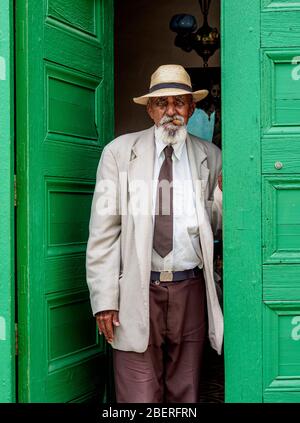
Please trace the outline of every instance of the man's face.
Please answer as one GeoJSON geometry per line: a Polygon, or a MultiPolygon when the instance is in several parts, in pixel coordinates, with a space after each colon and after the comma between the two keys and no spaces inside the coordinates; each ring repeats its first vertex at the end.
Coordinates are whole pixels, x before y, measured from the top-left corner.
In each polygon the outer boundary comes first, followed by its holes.
{"type": "MultiPolygon", "coordinates": [[[[147,110],[149,115],[156,125],[159,126],[162,119],[165,118],[170,118],[180,116],[184,123],[187,124],[189,119],[192,115],[195,108],[195,104],[192,98],[192,95],[188,94],[184,95],[161,97],[156,97],[150,98],[147,106],[147,110]]],[[[167,121],[164,125],[168,125],[167,121]]]]}

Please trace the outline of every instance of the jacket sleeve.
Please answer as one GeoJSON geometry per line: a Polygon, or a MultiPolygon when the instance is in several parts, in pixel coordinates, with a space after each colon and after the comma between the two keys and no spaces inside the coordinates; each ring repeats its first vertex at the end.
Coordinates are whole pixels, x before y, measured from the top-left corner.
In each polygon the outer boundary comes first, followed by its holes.
{"type": "Polygon", "coordinates": [[[106,147],[103,151],[98,167],[97,172],[96,184],[92,202],[91,213],[89,227],[89,236],[86,255],[86,271],[87,283],[89,288],[92,311],[94,315],[98,312],[106,310],[118,310],[119,294],[120,254],[120,244],[121,222],[118,197],[119,195],[119,175],[117,164],[111,151],[106,147]]]}
{"type": "Polygon", "coordinates": [[[222,231],[222,192],[219,187],[218,184],[218,176],[221,174],[222,170],[222,165],[221,152],[218,148],[217,153],[218,151],[216,158],[216,166],[215,179],[213,196],[212,211],[212,227],[214,235],[218,235],[219,232],[222,231]]]}

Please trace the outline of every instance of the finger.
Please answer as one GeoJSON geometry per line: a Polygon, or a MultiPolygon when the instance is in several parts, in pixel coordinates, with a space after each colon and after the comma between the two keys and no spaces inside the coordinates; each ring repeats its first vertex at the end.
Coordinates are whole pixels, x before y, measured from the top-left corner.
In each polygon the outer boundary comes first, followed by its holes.
{"type": "Polygon", "coordinates": [[[99,315],[96,315],[95,317],[98,330],[99,334],[101,331],[100,326],[99,315]]]}
{"type": "Polygon", "coordinates": [[[101,331],[104,335],[107,340],[108,340],[108,335],[105,322],[106,322],[107,316],[105,314],[101,314],[103,315],[100,315],[99,319],[100,329],[101,331]]]}
{"type": "Polygon", "coordinates": [[[100,336],[101,335],[103,334],[103,324],[101,318],[100,320],[100,316],[97,317],[97,323],[100,336]]]}
{"type": "Polygon", "coordinates": [[[118,326],[120,326],[119,318],[118,316],[118,312],[115,312],[113,315],[113,325],[118,326]]]}
{"type": "Polygon", "coordinates": [[[112,318],[112,314],[108,315],[106,315],[104,319],[104,324],[106,336],[107,341],[110,342],[113,340],[113,329],[112,318]]]}
{"type": "Polygon", "coordinates": [[[106,325],[106,322],[109,317],[109,314],[105,313],[103,313],[99,315],[98,319],[98,323],[99,331],[104,335],[106,340],[109,342],[110,339],[108,333],[106,325]]]}

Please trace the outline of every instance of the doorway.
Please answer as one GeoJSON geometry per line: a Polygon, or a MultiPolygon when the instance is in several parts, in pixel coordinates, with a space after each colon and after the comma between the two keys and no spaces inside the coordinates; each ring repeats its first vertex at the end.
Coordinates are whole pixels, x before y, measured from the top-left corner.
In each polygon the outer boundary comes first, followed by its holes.
{"type": "MultiPolygon", "coordinates": [[[[199,128],[191,120],[188,131],[221,147],[220,110],[220,48],[215,52],[208,61],[208,67],[204,68],[202,59],[195,51],[185,52],[174,44],[176,34],[170,30],[169,25],[172,16],[185,13],[196,17],[198,28],[202,25],[202,17],[198,0],[175,0],[171,2],[164,0],[154,0],[150,2],[146,0],[115,0],[115,136],[130,132],[140,131],[153,125],[143,107],[134,104],[132,98],[147,92],[151,75],[156,68],[163,64],[182,64],[190,75],[192,81],[193,89],[208,89],[210,93],[206,100],[197,105],[197,112],[206,119],[205,131],[198,132],[199,128]]],[[[224,355],[219,356],[210,346],[207,341],[204,359],[205,365],[205,372],[202,389],[201,402],[219,403],[224,401],[224,355]]],[[[215,240],[215,259],[216,277],[220,295],[222,295],[222,240],[221,234],[215,240]]],[[[209,24],[220,32],[220,0],[212,0],[209,11],[209,24]]]]}

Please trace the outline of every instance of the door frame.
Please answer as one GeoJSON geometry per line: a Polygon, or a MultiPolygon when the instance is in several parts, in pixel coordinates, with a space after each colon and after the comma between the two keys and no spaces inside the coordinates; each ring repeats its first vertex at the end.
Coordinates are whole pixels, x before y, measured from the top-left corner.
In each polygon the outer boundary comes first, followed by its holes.
{"type": "Polygon", "coordinates": [[[261,191],[261,158],[260,125],[261,93],[260,84],[261,78],[260,49],[261,27],[261,0],[249,0],[241,2],[234,0],[221,0],[221,21],[222,47],[221,51],[222,87],[222,143],[224,199],[223,204],[224,226],[223,224],[224,266],[225,363],[225,402],[262,402],[263,371],[262,362],[262,242],[261,217],[262,204],[261,191]]]}
{"type": "Polygon", "coordinates": [[[0,25],[2,34],[0,38],[0,128],[0,181],[0,202],[1,206],[0,213],[0,307],[0,372],[1,376],[0,393],[0,402],[9,403],[16,401],[16,364],[15,355],[16,351],[15,334],[15,279],[14,228],[15,224],[14,209],[14,89],[14,2],[7,0],[1,0],[0,25]]]}

